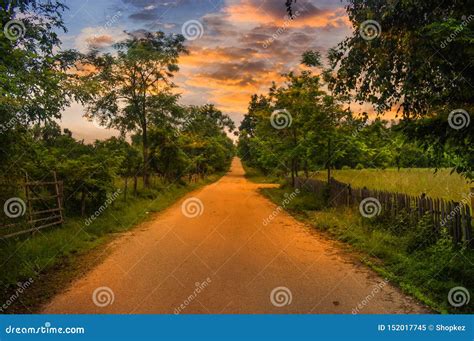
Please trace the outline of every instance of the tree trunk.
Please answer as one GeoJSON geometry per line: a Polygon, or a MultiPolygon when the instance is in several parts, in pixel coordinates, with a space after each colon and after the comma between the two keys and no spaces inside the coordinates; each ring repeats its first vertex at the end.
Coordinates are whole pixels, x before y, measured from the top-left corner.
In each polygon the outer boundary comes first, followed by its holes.
{"type": "Polygon", "coordinates": [[[84,188],[83,187],[81,194],[81,216],[83,217],[85,216],[86,200],[86,193],[84,188]]]}
{"type": "Polygon", "coordinates": [[[143,167],[143,175],[144,187],[149,187],[148,163],[149,162],[148,147],[148,142],[147,129],[146,120],[145,123],[142,128],[143,151],[144,166],[143,167]]]}
{"type": "Polygon", "coordinates": [[[291,163],[291,175],[292,183],[292,187],[295,187],[295,167],[294,160],[292,160],[291,163]]]}
{"type": "Polygon", "coordinates": [[[124,199],[125,203],[127,201],[127,197],[128,183],[128,177],[125,177],[124,190],[124,199]]]}
{"type": "Polygon", "coordinates": [[[329,137],[328,142],[328,151],[327,168],[327,172],[328,184],[330,184],[331,178],[331,153],[332,155],[331,148],[331,140],[329,137]]]}
{"type": "Polygon", "coordinates": [[[137,194],[138,178],[138,177],[135,173],[134,177],[133,192],[134,196],[138,195],[137,194]]]}

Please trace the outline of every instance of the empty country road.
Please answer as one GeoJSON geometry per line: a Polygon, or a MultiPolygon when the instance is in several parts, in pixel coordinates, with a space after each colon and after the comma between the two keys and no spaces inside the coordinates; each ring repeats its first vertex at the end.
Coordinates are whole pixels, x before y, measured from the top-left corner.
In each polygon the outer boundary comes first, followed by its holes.
{"type": "Polygon", "coordinates": [[[217,182],[190,194],[154,218],[120,237],[108,246],[108,256],[90,272],[73,283],[42,309],[42,313],[72,313],[171,314],[175,313],[192,314],[210,313],[214,314],[255,313],[352,313],[356,308],[359,313],[427,313],[427,309],[403,294],[339,247],[289,215],[258,193],[259,185],[246,180],[240,160],[234,158],[231,171],[217,182]],[[267,225],[263,222],[271,215],[275,217],[267,225]]]}

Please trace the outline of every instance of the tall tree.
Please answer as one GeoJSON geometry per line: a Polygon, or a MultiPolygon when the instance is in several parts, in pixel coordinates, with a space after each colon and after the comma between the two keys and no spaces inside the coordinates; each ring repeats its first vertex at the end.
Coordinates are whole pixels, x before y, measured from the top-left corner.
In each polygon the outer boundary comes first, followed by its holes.
{"type": "Polygon", "coordinates": [[[75,77],[67,72],[74,64],[78,55],[73,51],[66,51],[58,52],[61,43],[58,37],[58,31],[66,31],[63,21],[62,14],[66,8],[61,1],[47,1],[23,0],[11,1],[1,0],[0,5],[0,137],[0,172],[3,165],[8,167],[9,159],[12,155],[11,148],[18,138],[15,134],[16,129],[60,117],[62,111],[75,96],[74,85],[75,77]]]}
{"type": "Polygon", "coordinates": [[[149,150],[148,133],[150,122],[159,119],[167,109],[168,105],[174,110],[175,106],[175,96],[171,94],[171,89],[174,85],[171,79],[179,69],[178,62],[180,54],[186,53],[183,35],[166,35],[162,32],[148,33],[129,34],[129,38],[115,45],[117,55],[105,54],[99,55],[98,51],[94,51],[87,56],[87,62],[93,65],[94,69],[92,76],[85,80],[94,90],[88,101],[86,117],[95,118],[104,125],[116,128],[124,133],[129,132],[140,133],[142,142],[144,183],[148,186],[149,150]]]}
{"type": "MultiPolygon", "coordinates": [[[[466,0],[437,2],[418,0],[398,1],[349,0],[346,6],[347,14],[354,28],[353,34],[346,38],[328,53],[333,73],[332,89],[338,93],[355,95],[355,100],[371,102],[377,111],[381,113],[395,107],[400,113],[405,123],[405,133],[422,141],[427,149],[434,147],[441,150],[440,157],[444,152],[451,154],[456,170],[469,178],[474,179],[474,140],[474,124],[469,124],[474,107],[474,66],[471,62],[474,58],[474,2],[466,0]]],[[[295,0],[287,0],[286,5],[289,12],[293,11],[295,0]]]]}

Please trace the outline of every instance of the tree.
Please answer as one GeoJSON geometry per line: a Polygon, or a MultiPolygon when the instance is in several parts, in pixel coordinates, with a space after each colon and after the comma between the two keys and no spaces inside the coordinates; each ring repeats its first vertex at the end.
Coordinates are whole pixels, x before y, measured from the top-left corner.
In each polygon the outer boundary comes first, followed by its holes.
{"type": "MultiPolygon", "coordinates": [[[[346,8],[350,19],[356,29],[351,37],[347,38],[330,51],[329,56],[334,74],[332,88],[339,93],[355,93],[356,101],[370,101],[380,113],[392,107],[398,107],[406,124],[406,133],[424,142],[427,149],[434,145],[453,154],[458,161],[454,169],[471,179],[474,165],[472,161],[474,132],[473,125],[466,125],[460,129],[454,129],[449,114],[460,108],[466,111],[466,115],[474,109],[473,98],[474,66],[466,61],[474,59],[474,21],[465,17],[466,13],[472,13],[473,7],[472,1],[460,1],[439,3],[413,0],[409,1],[377,2],[365,0],[351,0],[346,8]],[[374,35],[369,40],[365,39],[370,29],[374,35]]],[[[458,117],[468,121],[469,117],[458,117]]]]}
{"type": "Polygon", "coordinates": [[[1,1],[0,16],[0,75],[0,171],[9,166],[13,145],[18,138],[16,130],[41,122],[46,122],[61,116],[61,111],[69,104],[72,99],[79,99],[79,94],[75,86],[77,78],[65,71],[73,67],[78,55],[75,51],[66,51],[58,52],[61,43],[58,37],[58,31],[66,31],[61,14],[67,8],[59,1],[47,1],[19,0],[17,1],[1,1]]]}
{"type": "MultiPolygon", "coordinates": [[[[355,100],[371,102],[380,114],[394,107],[401,113],[405,126],[405,133],[411,138],[417,138],[427,150],[434,147],[440,149],[440,157],[446,152],[453,154],[454,169],[468,178],[474,179],[473,145],[474,125],[468,123],[474,108],[474,65],[468,62],[474,59],[474,5],[472,1],[429,2],[420,0],[396,1],[349,0],[346,6],[348,16],[354,27],[353,35],[346,38],[328,53],[332,71],[331,89],[340,94],[355,95],[355,100]]],[[[287,0],[286,4],[288,11],[292,13],[295,0],[287,0]]]]}
{"type": "Polygon", "coordinates": [[[144,184],[148,185],[149,150],[148,131],[150,122],[169,108],[168,104],[172,104],[170,109],[175,110],[174,102],[175,96],[171,94],[172,83],[171,78],[179,69],[177,62],[180,54],[187,52],[183,44],[185,38],[180,35],[166,35],[162,32],[140,34],[129,34],[129,38],[124,41],[114,45],[118,55],[104,54],[100,56],[96,50],[87,56],[87,62],[94,66],[94,71],[91,78],[84,80],[94,90],[88,100],[87,112],[86,117],[95,118],[108,127],[115,127],[124,133],[129,132],[140,133],[142,142],[144,184]]]}
{"type": "Polygon", "coordinates": [[[202,106],[192,106],[187,109],[186,118],[180,130],[184,144],[183,149],[190,159],[193,172],[203,175],[217,171],[218,172],[226,170],[234,154],[234,148],[232,140],[227,136],[227,132],[229,133],[233,132],[235,128],[235,124],[229,116],[224,114],[213,105],[209,104],[202,106]]]}
{"type": "MultiPolygon", "coordinates": [[[[341,99],[330,95],[323,90],[323,84],[319,75],[315,75],[310,71],[304,71],[300,74],[288,73],[285,83],[281,86],[273,85],[266,98],[254,96],[249,107],[249,112],[245,117],[241,126],[239,145],[239,152],[245,161],[267,173],[273,170],[290,173],[293,183],[300,170],[304,170],[307,176],[311,167],[323,160],[329,169],[330,165],[328,142],[336,143],[339,127],[349,122],[352,117],[350,112],[342,108],[341,99]]],[[[309,52],[310,62],[315,65],[319,64],[319,55],[309,52]]]]}

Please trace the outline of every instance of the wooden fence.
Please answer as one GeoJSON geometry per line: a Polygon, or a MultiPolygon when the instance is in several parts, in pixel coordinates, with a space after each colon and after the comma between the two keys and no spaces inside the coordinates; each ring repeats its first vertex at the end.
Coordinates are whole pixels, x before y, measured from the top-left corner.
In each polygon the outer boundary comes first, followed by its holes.
{"type": "Polygon", "coordinates": [[[338,181],[332,178],[328,189],[327,182],[313,179],[296,178],[295,187],[317,193],[324,191],[328,191],[329,195],[328,201],[331,206],[359,206],[364,199],[369,198],[376,198],[377,209],[386,216],[394,217],[403,212],[409,214],[410,218],[416,221],[427,215],[431,218],[433,227],[438,230],[442,227],[446,227],[453,239],[455,243],[460,243],[465,242],[474,247],[474,242],[472,228],[472,217],[469,202],[473,197],[474,192],[471,192],[471,198],[467,197],[461,202],[448,201],[443,199],[429,197],[424,194],[418,197],[401,193],[397,193],[378,190],[372,190],[365,188],[353,188],[349,185],[338,181]]]}
{"type": "MultiPolygon", "coordinates": [[[[0,221],[0,238],[8,238],[28,233],[36,232],[47,227],[63,224],[64,220],[63,199],[63,182],[57,180],[56,173],[53,172],[53,177],[52,181],[33,181],[26,174],[24,183],[20,186],[24,188],[24,197],[18,197],[2,198],[1,202],[4,216],[0,221]]],[[[9,184],[10,188],[14,187],[18,188],[17,184],[9,184]]]]}

